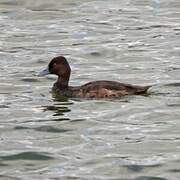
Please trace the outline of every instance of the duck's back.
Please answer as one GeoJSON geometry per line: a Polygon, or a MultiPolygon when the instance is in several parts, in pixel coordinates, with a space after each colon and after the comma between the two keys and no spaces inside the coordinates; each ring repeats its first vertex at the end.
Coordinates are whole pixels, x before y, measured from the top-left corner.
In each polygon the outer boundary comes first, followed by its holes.
{"type": "Polygon", "coordinates": [[[138,86],[122,83],[121,83],[114,81],[93,81],[78,87],[69,87],[69,89],[72,93],[71,92],[72,96],[77,97],[97,98],[112,97],[119,97],[127,95],[137,94],[141,94],[146,93],[148,89],[151,86],[138,86]]]}

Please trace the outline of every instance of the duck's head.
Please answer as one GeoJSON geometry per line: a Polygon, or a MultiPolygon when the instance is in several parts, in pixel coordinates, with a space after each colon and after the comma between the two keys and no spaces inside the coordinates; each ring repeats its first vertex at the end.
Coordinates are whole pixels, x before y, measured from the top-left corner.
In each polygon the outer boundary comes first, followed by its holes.
{"type": "Polygon", "coordinates": [[[54,74],[61,78],[68,78],[68,80],[71,72],[71,69],[68,62],[65,57],[61,56],[59,56],[54,58],[50,61],[50,62],[47,69],[46,69],[41,72],[40,73],[39,75],[41,75],[54,74]]]}

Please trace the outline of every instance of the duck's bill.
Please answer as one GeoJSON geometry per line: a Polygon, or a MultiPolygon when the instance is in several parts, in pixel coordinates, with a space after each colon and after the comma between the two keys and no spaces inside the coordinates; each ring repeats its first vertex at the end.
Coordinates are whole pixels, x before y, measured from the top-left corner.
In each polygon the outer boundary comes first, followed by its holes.
{"type": "Polygon", "coordinates": [[[46,69],[42,70],[41,72],[39,72],[38,76],[44,76],[50,74],[50,73],[48,69],[46,69]]]}

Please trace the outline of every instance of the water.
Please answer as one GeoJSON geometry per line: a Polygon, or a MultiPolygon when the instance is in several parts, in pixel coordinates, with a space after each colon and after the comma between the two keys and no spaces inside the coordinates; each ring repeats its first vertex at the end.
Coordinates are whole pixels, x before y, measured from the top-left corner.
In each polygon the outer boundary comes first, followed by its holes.
{"type": "Polygon", "coordinates": [[[62,179],[88,179],[153,180],[178,180],[180,176],[180,137],[179,133],[180,125],[180,97],[180,84],[179,80],[180,74],[180,65],[179,61],[180,51],[179,41],[180,35],[180,0],[131,0],[113,1],[101,0],[97,1],[91,0],[55,0],[51,1],[43,0],[0,0],[0,7],[0,148],[0,178],[4,180],[18,179],[29,180],[51,179],[55,180],[62,179]],[[85,100],[71,99],[63,102],[53,98],[50,92],[52,85],[56,78],[55,76],[37,77],[36,73],[46,67],[51,58],[58,55],[63,55],[67,57],[72,68],[71,85],[79,85],[94,80],[105,79],[141,85],[154,85],[149,96],[131,96],[113,100],[85,100]]]}

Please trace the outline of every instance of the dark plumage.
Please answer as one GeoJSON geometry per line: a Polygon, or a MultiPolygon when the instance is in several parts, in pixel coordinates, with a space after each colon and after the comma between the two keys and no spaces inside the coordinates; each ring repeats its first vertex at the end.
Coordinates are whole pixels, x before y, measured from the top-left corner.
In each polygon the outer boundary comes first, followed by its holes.
{"type": "Polygon", "coordinates": [[[58,78],[57,82],[53,85],[53,90],[57,91],[62,95],[67,97],[88,98],[103,98],[107,97],[111,98],[124,96],[127,95],[139,94],[143,94],[147,93],[147,90],[152,86],[139,86],[122,83],[114,81],[108,81],[104,80],[100,81],[95,81],[87,83],[81,86],[79,86],[73,87],[68,85],[71,72],[71,69],[65,57],[61,56],[60,56],[58,57],[53,58],[49,64],[48,69],[51,74],[55,74],[59,77],[58,78]]]}

